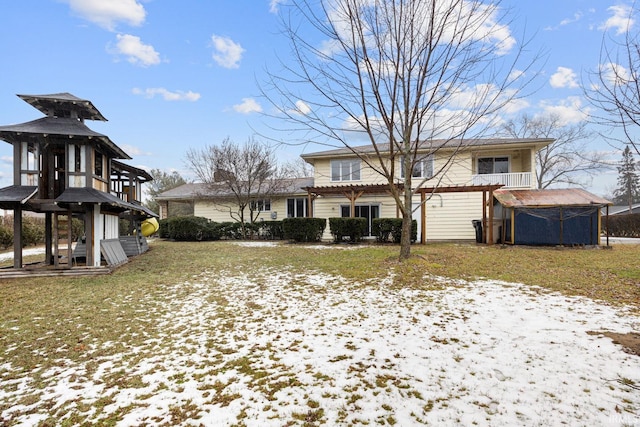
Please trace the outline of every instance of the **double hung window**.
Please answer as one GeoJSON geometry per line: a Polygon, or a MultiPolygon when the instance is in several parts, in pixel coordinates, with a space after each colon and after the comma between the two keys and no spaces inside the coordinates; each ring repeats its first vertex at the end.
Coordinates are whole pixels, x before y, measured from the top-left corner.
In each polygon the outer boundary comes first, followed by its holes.
{"type": "MultiPolygon", "coordinates": [[[[434,169],[433,162],[433,155],[429,155],[425,157],[417,160],[413,167],[412,177],[417,178],[432,178],[434,169]]],[[[403,179],[405,175],[404,166],[404,162],[402,157],[400,161],[401,167],[401,176],[403,179]]]]}
{"type": "Polygon", "coordinates": [[[361,179],[360,170],[361,170],[360,159],[353,159],[349,160],[331,160],[331,181],[357,181],[361,179]]]}

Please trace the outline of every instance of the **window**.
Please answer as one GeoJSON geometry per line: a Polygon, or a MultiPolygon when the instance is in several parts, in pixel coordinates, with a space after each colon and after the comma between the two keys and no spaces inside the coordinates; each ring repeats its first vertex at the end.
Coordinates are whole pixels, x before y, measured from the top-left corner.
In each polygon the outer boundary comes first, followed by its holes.
{"type": "MultiPolygon", "coordinates": [[[[431,178],[433,175],[434,166],[433,168],[433,155],[429,155],[421,159],[418,159],[414,165],[413,170],[412,177],[419,178],[431,178]]],[[[403,159],[400,160],[401,172],[401,177],[404,177],[404,164],[403,159]]]]}
{"type": "Polygon", "coordinates": [[[77,145],[73,145],[74,153],[74,171],[77,172],[81,172],[82,170],[82,161],[81,151],[82,147],[83,146],[75,144],[77,145]]]}
{"type": "Polygon", "coordinates": [[[287,217],[291,218],[292,217],[306,217],[308,210],[308,198],[288,198],[287,201],[287,217]]]}
{"type": "Polygon", "coordinates": [[[259,199],[251,202],[251,210],[254,211],[260,211],[258,212],[266,211],[270,211],[271,209],[271,203],[270,199],[259,199]]]}
{"type": "Polygon", "coordinates": [[[478,158],[478,174],[492,174],[509,173],[509,157],[489,157],[485,158],[478,158]]]}
{"type": "Polygon", "coordinates": [[[95,153],[94,172],[95,176],[103,177],[103,158],[102,154],[96,151],[95,153]]]}
{"type": "MultiPolygon", "coordinates": [[[[372,228],[372,220],[380,217],[380,205],[358,205],[354,206],[354,217],[359,217],[367,219],[367,235],[371,236],[372,228]]],[[[341,217],[350,217],[351,211],[351,205],[341,205],[341,217]]]]}
{"type": "Polygon", "coordinates": [[[353,181],[360,180],[360,159],[355,159],[353,160],[335,160],[331,161],[331,181],[353,181]]]}

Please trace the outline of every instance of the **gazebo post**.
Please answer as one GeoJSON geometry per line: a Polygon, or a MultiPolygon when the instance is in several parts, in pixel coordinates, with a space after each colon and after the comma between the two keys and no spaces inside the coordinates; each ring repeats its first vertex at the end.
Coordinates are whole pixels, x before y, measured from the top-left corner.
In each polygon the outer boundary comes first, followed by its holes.
{"type": "Polygon", "coordinates": [[[45,215],[45,262],[48,266],[52,264],[52,242],[53,244],[52,235],[52,213],[48,211],[45,215]]]}
{"type": "Polygon", "coordinates": [[[23,238],[22,233],[22,208],[20,204],[17,204],[14,210],[13,226],[14,238],[14,268],[21,269],[23,260],[22,255],[23,238]]]}
{"type": "Polygon", "coordinates": [[[494,213],[493,194],[493,190],[489,190],[489,213],[488,230],[488,234],[487,238],[488,240],[486,243],[489,245],[493,245],[494,241],[493,236],[493,227],[494,213]]]}
{"type": "Polygon", "coordinates": [[[487,197],[487,193],[486,191],[482,191],[482,236],[481,238],[483,243],[488,243],[487,238],[487,202],[488,204],[486,197],[487,197]]]}
{"type": "Polygon", "coordinates": [[[426,196],[424,192],[420,192],[421,196],[421,244],[426,244],[426,196]]]}

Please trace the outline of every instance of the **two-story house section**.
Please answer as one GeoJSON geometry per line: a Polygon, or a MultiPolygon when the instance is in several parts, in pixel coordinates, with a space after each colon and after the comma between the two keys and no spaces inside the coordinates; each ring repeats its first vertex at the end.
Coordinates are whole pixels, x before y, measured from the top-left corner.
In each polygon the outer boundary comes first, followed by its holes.
{"type": "MultiPolygon", "coordinates": [[[[414,195],[413,214],[419,225],[418,236],[424,231],[427,240],[471,240],[476,236],[472,221],[483,219],[483,206],[488,204],[479,190],[491,186],[520,189],[535,189],[536,152],[551,143],[554,139],[471,139],[469,140],[433,141],[425,142],[423,151],[424,157],[414,168],[412,172],[414,186],[423,181],[422,187],[426,190],[425,210],[421,209],[421,198],[419,194],[414,195]],[[423,211],[426,218],[422,221],[423,211]]],[[[313,216],[326,218],[354,216],[367,218],[370,226],[373,219],[380,217],[398,217],[399,213],[394,200],[389,194],[386,179],[368,166],[363,157],[374,156],[374,146],[360,146],[303,154],[302,158],[314,167],[314,186],[307,190],[314,196],[313,216]]],[[[396,159],[397,183],[401,185],[403,173],[400,159],[396,159]]],[[[386,147],[378,146],[383,153],[386,147]]],[[[495,232],[494,241],[499,235],[495,232]]]]}
{"type": "Polygon", "coordinates": [[[131,159],[128,155],[108,137],[92,130],[85,124],[85,120],[107,121],[92,103],[68,93],[45,95],[17,95],[23,100],[43,113],[45,117],[20,124],[0,126],[0,139],[13,145],[13,160],[14,166],[13,185],[0,189],[0,207],[14,211],[14,268],[22,268],[21,220],[23,211],[31,211],[45,215],[46,263],[52,263],[57,267],[70,268],[72,256],[71,233],[72,217],[84,220],[84,257],[88,266],[99,267],[107,245],[111,255],[115,250],[119,258],[121,250],[119,243],[119,219],[121,213],[128,212],[137,219],[154,215],[139,204],[141,183],[152,178],[136,168],[128,167],[114,159],[131,159]],[[119,179],[123,180],[124,184],[118,184],[119,179]]]}

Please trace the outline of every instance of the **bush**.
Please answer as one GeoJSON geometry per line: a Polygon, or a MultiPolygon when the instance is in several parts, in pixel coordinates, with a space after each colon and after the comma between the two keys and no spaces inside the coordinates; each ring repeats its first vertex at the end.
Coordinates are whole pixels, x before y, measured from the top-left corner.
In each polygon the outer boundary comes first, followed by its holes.
{"type": "Polygon", "coordinates": [[[36,245],[44,243],[45,233],[44,219],[40,218],[24,217],[22,223],[22,230],[23,246],[36,245]]]}
{"type": "Polygon", "coordinates": [[[169,238],[169,224],[171,220],[171,218],[164,218],[166,219],[161,219],[158,221],[159,223],[158,235],[160,238],[167,239],[169,238]]]}
{"type": "Polygon", "coordinates": [[[622,215],[610,215],[607,220],[603,218],[602,225],[603,223],[602,229],[611,236],[620,237],[640,237],[640,214],[624,214],[622,215]]]}
{"type": "Polygon", "coordinates": [[[240,223],[236,222],[219,222],[219,227],[221,238],[225,239],[234,240],[238,240],[242,238],[242,233],[240,223]]]}
{"type": "Polygon", "coordinates": [[[159,235],[163,238],[167,238],[179,241],[191,241],[214,240],[219,240],[221,236],[220,225],[212,222],[206,218],[200,217],[186,216],[184,217],[173,217],[160,221],[159,235]]]}
{"type": "MultiPolygon", "coordinates": [[[[402,218],[376,218],[372,220],[372,233],[376,238],[377,241],[381,243],[389,242],[390,238],[393,243],[400,243],[402,232],[402,218]]],[[[414,242],[417,240],[417,220],[412,220],[411,235],[411,241],[414,242]]]]}
{"type": "Polygon", "coordinates": [[[329,218],[330,231],[336,244],[343,241],[346,236],[349,242],[353,243],[361,241],[362,237],[367,234],[367,219],[358,217],[352,218],[337,217],[333,218],[329,218]]]}
{"type": "Polygon", "coordinates": [[[297,217],[293,218],[286,218],[282,220],[283,238],[297,242],[317,242],[321,240],[323,232],[326,226],[326,219],[322,218],[315,218],[297,217]]]}
{"type": "Polygon", "coordinates": [[[0,246],[3,250],[4,249],[8,248],[13,245],[13,229],[4,225],[0,225],[0,246]]]}
{"type": "Polygon", "coordinates": [[[284,233],[282,221],[265,221],[259,223],[259,233],[262,238],[270,240],[280,240],[284,238],[284,233]]]}

